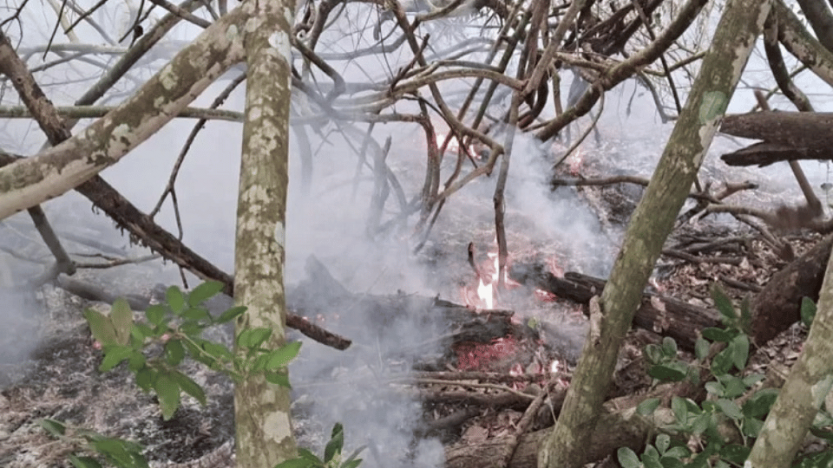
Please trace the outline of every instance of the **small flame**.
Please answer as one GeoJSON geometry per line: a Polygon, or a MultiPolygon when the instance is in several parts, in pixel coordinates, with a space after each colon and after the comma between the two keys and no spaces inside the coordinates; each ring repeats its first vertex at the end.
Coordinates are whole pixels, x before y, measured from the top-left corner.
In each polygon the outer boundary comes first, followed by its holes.
{"type": "Polygon", "coordinates": [[[570,175],[574,176],[578,176],[583,161],[584,155],[580,148],[577,148],[573,153],[568,159],[569,163],[569,171],[570,175]]]}
{"type": "Polygon", "coordinates": [[[554,374],[559,372],[560,370],[561,364],[559,360],[555,360],[551,363],[550,368],[550,372],[554,374]]]}

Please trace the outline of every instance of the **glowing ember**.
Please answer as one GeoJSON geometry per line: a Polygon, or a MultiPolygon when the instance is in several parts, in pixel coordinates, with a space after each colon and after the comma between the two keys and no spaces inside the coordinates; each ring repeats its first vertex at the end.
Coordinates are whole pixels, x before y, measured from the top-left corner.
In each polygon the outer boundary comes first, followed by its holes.
{"type": "Polygon", "coordinates": [[[556,277],[560,278],[564,278],[564,270],[559,265],[556,257],[552,256],[547,260],[547,264],[551,273],[556,277]]]}
{"type": "Polygon", "coordinates": [[[559,360],[555,360],[551,363],[550,368],[550,372],[552,373],[556,373],[560,372],[561,364],[559,360]]]}
{"type": "Polygon", "coordinates": [[[499,338],[488,344],[468,342],[457,345],[455,349],[457,356],[459,370],[481,370],[490,364],[515,354],[518,344],[516,340],[512,338],[499,338]]]}
{"type": "MultiPolygon", "coordinates": [[[[457,153],[460,147],[459,141],[456,137],[452,137],[449,142],[446,148],[446,152],[457,153]]],[[[447,136],[441,133],[436,133],[437,146],[441,147],[447,136]]],[[[474,153],[474,148],[470,146],[470,151],[474,153]]]]}
{"type": "Polygon", "coordinates": [[[569,169],[570,175],[577,176],[579,173],[584,156],[578,147],[568,159],[569,169]]]}
{"type": "Polygon", "coordinates": [[[535,289],[534,293],[535,297],[541,301],[546,302],[552,302],[556,300],[557,296],[552,292],[541,289],[535,289]]]}

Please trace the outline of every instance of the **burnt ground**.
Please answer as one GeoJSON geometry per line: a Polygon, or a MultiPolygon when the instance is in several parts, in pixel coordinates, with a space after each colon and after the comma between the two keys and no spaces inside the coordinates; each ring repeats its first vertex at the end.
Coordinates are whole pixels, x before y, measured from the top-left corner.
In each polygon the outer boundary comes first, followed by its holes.
{"type": "MultiPolygon", "coordinates": [[[[205,388],[209,403],[203,408],[187,396],[172,421],[163,422],[154,398],[139,391],[124,367],[103,375],[96,370],[100,359],[81,314],[85,307],[107,307],[79,298],[49,284],[38,289],[25,299],[42,313],[18,317],[20,330],[36,330],[42,339],[23,364],[9,357],[0,361],[0,467],[65,467],[69,444],[52,439],[35,424],[39,418],[52,418],[112,436],[138,441],[147,447],[146,456],[158,466],[197,466],[193,462],[213,453],[220,459],[214,466],[226,466],[233,433],[233,391],[229,379],[189,363],[185,372],[205,388]]],[[[584,334],[584,320],[579,305],[520,286],[502,293],[500,306],[515,309],[519,322],[530,324],[541,333],[541,340],[507,338],[499,343],[459,346],[452,359],[422,370],[468,371],[527,374],[526,380],[465,390],[489,398],[508,386],[520,392],[537,392],[554,360],[560,361],[567,384],[570,366],[577,360],[584,334]]],[[[757,233],[721,215],[679,228],[666,247],[675,250],[717,242],[719,246],[692,253],[699,261],[663,256],[651,286],[664,294],[702,306],[712,306],[708,288],[719,281],[735,300],[766,283],[769,277],[786,263],[757,233]],[[743,239],[736,242],[718,243],[730,237],[743,239]]],[[[510,261],[545,263],[554,272],[577,269],[604,277],[605,269],[600,259],[612,259],[624,224],[642,192],[632,184],[587,188],[564,188],[597,216],[602,236],[610,242],[587,246],[539,236],[536,221],[507,209],[513,247],[510,261]]],[[[404,391],[423,401],[423,426],[417,431],[438,438],[447,446],[473,443],[510,434],[524,412],[518,405],[486,405],[451,399],[444,391],[461,387],[416,382],[404,391]],[[444,425],[430,424],[455,417],[457,421],[444,425]]],[[[465,302],[475,279],[464,254],[469,242],[474,242],[481,262],[493,246],[490,214],[468,215],[467,203],[481,203],[461,197],[454,215],[417,256],[442,278],[433,283],[438,293],[457,302],[465,302]]],[[[618,393],[639,392],[649,383],[641,373],[641,347],[659,337],[644,331],[634,331],[623,351],[617,385],[618,393]]],[[[314,411],[308,411],[309,394],[301,384],[294,407],[300,443],[320,451],[326,427],[316,421],[314,411]]],[[[751,362],[758,369],[765,369],[771,358],[787,364],[795,357],[804,332],[796,326],[756,353],[751,362]]],[[[138,266],[130,280],[110,286],[141,293],[155,284],[157,269],[138,266]]],[[[794,234],[789,240],[797,256],[811,247],[819,236],[794,234]]],[[[376,369],[345,370],[335,368],[331,374],[344,373],[358,379],[376,377],[376,369]]],[[[744,203],[761,206],[770,203],[764,195],[742,195],[744,203]]],[[[611,167],[586,165],[584,175],[605,174],[611,167]]],[[[543,427],[550,422],[544,410],[531,429],[543,427]]],[[[213,330],[214,339],[229,340],[228,331],[213,330]]],[[[91,282],[103,281],[100,275],[78,273],[91,282]]],[[[398,373],[404,371],[400,363],[394,364],[398,373]]]]}

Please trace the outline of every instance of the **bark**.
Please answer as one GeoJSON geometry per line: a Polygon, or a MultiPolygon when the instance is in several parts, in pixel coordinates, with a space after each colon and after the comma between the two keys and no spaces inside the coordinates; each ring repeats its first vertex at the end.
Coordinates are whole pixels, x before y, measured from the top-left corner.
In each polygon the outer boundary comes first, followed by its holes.
{"type": "Polygon", "coordinates": [[[597,319],[591,318],[591,327],[560,418],[554,430],[540,450],[538,466],[552,468],[577,467],[582,465],[581,453],[586,447],[600,414],[602,403],[610,385],[619,349],[632,322],[634,314],[642,298],[642,291],[661,252],[664,243],[688,194],[758,35],[771,6],[769,1],[737,0],[728,3],[719,23],[709,52],[704,59],[701,69],[659,164],[645,193],[633,216],[609,280],[602,294],[597,319]]]}
{"type": "MultiPolygon", "coordinates": [[[[592,432],[582,445],[582,449],[577,456],[577,467],[600,460],[613,453],[621,447],[629,447],[636,451],[640,451],[646,440],[655,430],[657,423],[668,423],[674,417],[659,409],[654,416],[655,421],[639,416],[634,407],[602,414],[594,424],[592,432]]],[[[446,468],[476,468],[492,466],[494,462],[504,451],[509,438],[499,438],[446,449],[446,468]]],[[[521,436],[516,450],[508,464],[508,468],[537,468],[537,451],[545,442],[552,429],[547,428],[521,436]]]]}
{"type": "Polygon", "coordinates": [[[773,5],[773,13],[777,15],[778,27],[778,39],[787,50],[825,82],[833,87],[833,53],[822,45],[804,26],[799,18],[780,0],[774,0],[773,5]]]}
{"type": "Polygon", "coordinates": [[[830,51],[833,51],[833,16],[827,3],[823,0],[797,0],[804,14],[816,35],[824,47],[830,51]]]}
{"type": "Polygon", "coordinates": [[[817,313],[800,357],[794,365],[773,406],[753,447],[745,466],[750,468],[761,467],[774,468],[791,466],[794,456],[801,447],[806,434],[833,383],[833,362],[830,358],[833,353],[833,258],[828,254],[827,268],[821,289],[817,313]]]}
{"type": "MultiPolygon", "coordinates": [[[[291,84],[291,61],[290,38],[295,0],[250,0],[243,3],[253,9],[245,24],[245,45],[248,70],[237,218],[235,253],[235,304],[246,306],[248,311],[236,321],[236,336],[246,329],[268,326],[272,331],[271,337],[265,345],[273,349],[285,344],[286,312],[283,272],[285,257],[285,222],[288,180],[289,119],[291,84]]],[[[277,464],[297,456],[290,414],[290,396],[288,388],[269,383],[263,374],[246,377],[235,386],[236,461],[239,468],[271,468],[277,464]]]]}
{"type": "Polygon", "coordinates": [[[727,116],[720,129],[721,133],[763,141],[730,153],[722,155],[721,159],[729,165],[738,166],[758,165],[765,166],[780,161],[791,161],[803,159],[833,160],[829,150],[833,143],[833,113],[764,111],[753,113],[727,116]]]}
{"type": "Polygon", "coordinates": [[[247,2],[212,25],[144,85],[136,94],[74,137],[33,157],[16,162],[0,169],[0,220],[18,211],[32,207],[76,187],[116,162],[158,130],[192,102],[218,77],[244,57],[242,35],[244,22],[252,13],[254,5],[247,2]]]}

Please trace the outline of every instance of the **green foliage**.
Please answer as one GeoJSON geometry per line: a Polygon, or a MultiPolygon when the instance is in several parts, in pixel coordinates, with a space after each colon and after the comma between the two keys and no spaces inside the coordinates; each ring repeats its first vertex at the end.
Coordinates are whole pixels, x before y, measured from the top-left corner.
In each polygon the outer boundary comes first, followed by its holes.
{"type": "MultiPolygon", "coordinates": [[[[718,467],[742,466],[777,396],[776,389],[754,389],[764,376],[756,374],[740,377],[748,362],[750,342],[745,330],[749,330],[750,316],[748,300],[742,303],[740,309],[736,310],[730,299],[719,288],[714,287],[711,293],[725,328],[710,328],[702,330],[702,336],[695,344],[695,362],[689,365],[676,357],[676,346],[671,338],[665,338],[661,346],[648,345],[644,353],[649,366],[648,374],[661,381],[677,381],[695,377],[697,368],[707,365],[713,378],[704,384],[709,397],[699,405],[690,399],[674,397],[670,403],[675,422],[661,429],[676,436],[673,440],[665,433],[659,435],[653,445],[648,445],[641,456],[626,448],[621,448],[617,453],[620,464],[625,468],[718,467]],[[736,427],[742,443],[733,443],[717,429],[727,422],[736,427]],[[681,442],[695,440],[703,449],[698,453],[691,453],[681,442]],[[712,343],[721,343],[724,347],[708,361],[712,343]]],[[[636,409],[641,415],[650,415],[659,406],[659,399],[644,400],[636,409]]],[[[802,310],[810,307],[803,303],[802,310]]],[[[829,421],[833,427],[833,416],[829,421]]]]}
{"type": "Polygon", "coordinates": [[[294,459],[287,460],[275,466],[274,468],[356,468],[361,464],[362,460],[357,457],[365,447],[361,447],[355,451],[346,459],[342,459],[342,451],[344,444],[344,434],[343,427],[340,423],[336,423],[332,429],[330,441],[326,445],[324,451],[324,459],[320,458],[307,449],[299,448],[298,450],[299,456],[294,459]]]}
{"type": "MultiPolygon", "coordinates": [[[[174,286],[167,289],[165,303],[150,306],[145,312],[145,321],[136,322],[127,302],[122,299],[115,301],[108,316],[90,309],[84,312],[93,336],[103,351],[103,358],[98,370],[105,373],[126,361],[128,369],[134,374],[137,386],[146,392],[156,392],[164,421],[169,420],[180,406],[182,393],[189,395],[203,405],[207,404],[205,392],[199,384],[177,369],[187,357],[228,375],[236,382],[251,375],[263,374],[270,383],[290,387],[286,367],[299,353],[301,342],[295,342],[273,349],[268,343],[273,330],[266,328],[246,329],[236,337],[237,354],[224,345],[203,339],[202,334],[206,328],[234,320],[246,312],[246,307],[232,307],[213,319],[203,303],[223,290],[220,282],[205,282],[186,294],[174,286]]],[[[45,419],[38,422],[53,437],[71,442],[81,450],[95,456],[71,454],[69,460],[75,468],[97,468],[102,466],[102,462],[124,468],[144,468],[148,466],[142,454],[142,447],[135,443],[107,437],[81,429],[76,429],[74,438],[66,434],[68,428],[59,421],[45,419]]],[[[340,458],[343,441],[341,426],[337,425],[338,433],[334,430],[331,442],[327,447],[326,467],[353,468],[359,464],[352,458],[339,465],[330,463],[336,456],[340,458]]]]}
{"type": "Polygon", "coordinates": [[[74,453],[69,455],[69,460],[74,468],[101,468],[104,464],[108,464],[123,468],[150,468],[142,453],[144,449],[141,445],[125,440],[105,436],[89,430],[81,428],[70,427],[59,421],[48,419],[42,419],[37,421],[51,436],[71,444],[78,451],[85,452],[84,456],[74,453]]]}

